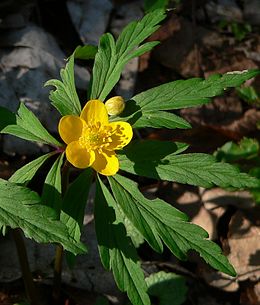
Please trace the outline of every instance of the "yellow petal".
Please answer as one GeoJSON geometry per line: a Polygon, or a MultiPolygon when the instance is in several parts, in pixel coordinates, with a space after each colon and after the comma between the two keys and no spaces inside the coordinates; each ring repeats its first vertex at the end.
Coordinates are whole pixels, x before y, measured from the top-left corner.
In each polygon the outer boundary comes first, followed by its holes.
{"type": "Polygon", "coordinates": [[[131,140],[133,136],[133,132],[132,128],[130,124],[126,122],[113,122],[108,125],[111,127],[112,127],[112,133],[111,138],[112,140],[108,147],[105,149],[112,150],[116,150],[121,149],[128,144],[131,140]]]}
{"type": "Polygon", "coordinates": [[[82,169],[91,166],[95,159],[95,154],[93,151],[89,151],[81,146],[78,141],[74,141],[69,144],[66,149],[66,156],[68,161],[74,166],[82,169]]]}
{"type": "Polygon", "coordinates": [[[67,144],[68,144],[79,139],[82,133],[83,127],[85,123],[80,117],[72,115],[69,115],[62,117],[59,122],[58,129],[60,135],[63,141],[67,144]]]}
{"type": "Polygon", "coordinates": [[[119,162],[117,157],[114,151],[102,151],[102,153],[95,152],[95,160],[92,165],[92,166],[95,170],[101,174],[108,176],[115,175],[119,169],[119,162]]]}
{"type": "Polygon", "coordinates": [[[86,103],[86,104],[83,109],[80,116],[87,124],[89,126],[107,125],[108,123],[108,115],[107,110],[104,104],[104,103],[99,100],[91,100],[86,103]]]}

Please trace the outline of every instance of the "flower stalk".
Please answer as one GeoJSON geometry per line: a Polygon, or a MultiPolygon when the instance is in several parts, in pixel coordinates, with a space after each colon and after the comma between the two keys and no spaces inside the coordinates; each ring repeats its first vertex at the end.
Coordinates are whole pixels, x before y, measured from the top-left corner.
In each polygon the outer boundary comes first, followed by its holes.
{"type": "MultiPolygon", "coordinates": [[[[61,244],[58,244],[56,247],[55,259],[54,266],[54,274],[53,289],[52,296],[53,300],[53,304],[58,304],[60,303],[61,289],[61,284],[62,266],[64,250],[61,244]]],[[[64,165],[62,169],[61,179],[62,179],[61,183],[62,189],[62,196],[66,191],[68,186],[69,178],[69,173],[70,165],[68,161],[66,160],[64,165]]]]}
{"type": "Polygon", "coordinates": [[[60,303],[61,287],[61,281],[62,267],[63,255],[64,251],[62,245],[58,244],[56,247],[55,259],[54,268],[54,272],[53,291],[52,295],[53,299],[53,304],[58,304],[60,303]]]}
{"type": "Polygon", "coordinates": [[[27,251],[25,245],[23,237],[19,229],[14,229],[12,232],[16,247],[20,265],[25,288],[27,297],[30,304],[33,305],[38,305],[39,303],[37,297],[37,293],[35,285],[33,281],[32,273],[31,273],[29,264],[28,259],[27,251]]]}

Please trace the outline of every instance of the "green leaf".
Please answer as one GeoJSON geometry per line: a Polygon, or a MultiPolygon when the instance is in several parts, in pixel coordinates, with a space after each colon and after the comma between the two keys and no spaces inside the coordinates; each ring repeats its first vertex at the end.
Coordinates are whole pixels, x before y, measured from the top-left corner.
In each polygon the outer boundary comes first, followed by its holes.
{"type": "Polygon", "coordinates": [[[118,207],[117,205],[117,211],[118,217],[122,220],[126,230],[128,236],[130,237],[135,248],[138,248],[143,242],[144,244],[144,239],[142,235],[139,232],[133,225],[123,212],[119,205],[118,207]]]}
{"type": "Polygon", "coordinates": [[[220,161],[231,162],[237,161],[243,159],[250,159],[258,157],[259,151],[259,144],[257,140],[248,138],[244,138],[237,144],[233,142],[229,142],[225,143],[222,147],[217,150],[214,155],[215,155],[216,159],[220,161]]]}
{"type": "Polygon", "coordinates": [[[155,112],[151,111],[152,112],[143,112],[141,118],[136,121],[135,122],[135,118],[128,120],[131,125],[135,128],[149,127],[156,128],[167,128],[172,129],[179,128],[184,129],[191,128],[191,126],[187,121],[173,113],[171,113],[163,111],[159,111],[155,112]]]}
{"type": "Polygon", "coordinates": [[[235,72],[230,72],[222,75],[218,74],[212,75],[206,79],[195,78],[186,80],[179,80],[150,89],[135,96],[132,99],[141,107],[142,111],[150,111],[180,109],[180,108],[198,106],[210,102],[210,98],[224,93],[227,88],[239,86],[247,80],[252,78],[260,74],[260,70],[247,70],[249,71],[235,72]]]}
{"type": "Polygon", "coordinates": [[[58,216],[60,214],[61,204],[61,173],[61,168],[63,161],[64,154],[63,152],[56,160],[50,170],[46,178],[44,183],[41,202],[45,205],[52,207],[57,213],[58,216]]]}
{"type": "Polygon", "coordinates": [[[16,116],[16,120],[15,124],[8,125],[0,132],[3,133],[10,134],[26,140],[47,144],[55,146],[62,146],[62,144],[57,141],[43,126],[35,115],[21,102],[16,116]]]}
{"type": "Polygon", "coordinates": [[[216,160],[213,156],[200,153],[196,153],[176,155],[178,151],[171,153],[164,153],[165,147],[165,143],[157,141],[150,144],[139,142],[137,141],[127,147],[119,154],[120,168],[121,169],[130,173],[160,180],[164,180],[205,187],[210,187],[216,185],[224,188],[229,187],[239,188],[258,187],[260,182],[256,179],[244,173],[240,173],[238,168],[226,163],[218,162],[216,160]],[[149,147],[155,147],[154,152],[152,149],[149,151],[149,147]],[[162,150],[161,154],[155,155],[162,150]]]}
{"type": "Polygon", "coordinates": [[[149,140],[134,140],[128,145],[123,149],[118,151],[118,154],[120,162],[120,169],[122,164],[124,169],[125,168],[124,164],[130,160],[135,163],[143,162],[145,160],[150,163],[157,164],[161,160],[169,155],[173,155],[178,154],[184,151],[188,148],[188,144],[182,143],[169,141],[149,140]]]}
{"type": "Polygon", "coordinates": [[[60,221],[56,221],[56,212],[51,208],[40,204],[40,198],[38,194],[25,187],[16,185],[17,184],[0,179],[0,228],[3,226],[9,226],[12,228],[21,228],[26,236],[40,243],[51,243],[49,242],[60,243],[67,250],[75,254],[84,253],[86,250],[84,245],[80,243],[74,242],[70,239],[67,229],[60,221]]]}
{"type": "Polygon", "coordinates": [[[152,49],[159,42],[148,42],[138,47],[142,42],[158,29],[158,23],[165,18],[165,14],[163,10],[158,10],[146,15],[139,21],[135,21],[129,24],[121,33],[116,42],[111,34],[108,33],[103,35],[100,40],[98,51],[96,55],[95,60],[89,95],[89,99],[97,99],[104,100],[118,81],[122,71],[127,62],[133,58],[139,56],[152,49]]]}
{"type": "MultiPolygon", "coordinates": [[[[260,74],[260,70],[249,70],[247,71],[227,73],[223,75],[217,74],[213,75],[206,79],[196,78],[185,80],[179,80],[161,85],[138,94],[130,100],[126,102],[126,106],[124,112],[118,117],[115,119],[128,121],[136,127],[145,127],[144,121],[150,127],[158,127],[158,125],[154,119],[151,123],[146,117],[159,116],[159,111],[166,110],[171,110],[202,105],[210,102],[212,97],[223,94],[226,89],[232,87],[237,87],[247,80],[252,78],[260,74]]],[[[187,122],[182,119],[184,124],[185,121],[187,125],[180,128],[188,128],[187,122]]],[[[163,127],[165,123],[161,123],[159,127],[163,127]]],[[[179,128],[181,127],[177,126],[175,127],[179,128]]]]}
{"type": "Polygon", "coordinates": [[[169,2],[169,0],[144,0],[144,8],[145,12],[150,12],[156,9],[162,8],[160,9],[166,9],[167,6],[169,2]]]}
{"type": "MultiPolygon", "coordinates": [[[[241,161],[250,160],[250,163],[252,163],[255,165],[249,171],[249,175],[255,177],[259,180],[260,176],[259,157],[259,143],[256,139],[248,138],[243,138],[238,144],[231,142],[226,143],[215,152],[215,157],[219,160],[229,162],[238,162],[241,167],[247,163],[241,161]]],[[[254,187],[249,190],[253,196],[256,204],[260,204],[260,181],[258,187],[254,187]]]]}
{"type": "MultiPolygon", "coordinates": [[[[69,186],[66,192],[62,201],[62,209],[60,217],[61,222],[67,226],[70,236],[72,236],[75,241],[80,241],[81,234],[81,230],[83,225],[84,214],[90,188],[92,179],[92,171],[89,167],[81,173],[69,186]]],[[[68,261],[73,260],[71,256],[68,261]]]]}
{"type": "Polygon", "coordinates": [[[107,298],[106,298],[102,296],[98,296],[94,305],[110,305],[110,304],[107,298]]]}
{"type": "Polygon", "coordinates": [[[184,303],[186,299],[187,291],[186,281],[184,277],[173,273],[168,273],[161,271],[150,275],[150,276],[145,279],[148,287],[148,294],[151,296],[156,297],[159,301],[158,305],[180,305],[184,303]]]}
{"type": "MultiPolygon", "coordinates": [[[[257,205],[260,205],[260,187],[252,189],[250,189],[250,192],[253,196],[254,200],[257,205]]],[[[251,169],[250,168],[249,174],[259,179],[260,179],[260,167],[258,166],[256,166],[251,169]]],[[[259,158],[256,160],[259,161],[259,158]]]]}
{"type": "Polygon", "coordinates": [[[76,59],[89,60],[94,59],[96,54],[98,50],[98,47],[93,45],[86,45],[82,46],[79,46],[75,49],[74,54],[74,58],[76,59]]]}
{"type": "Polygon", "coordinates": [[[112,190],[114,196],[117,203],[122,209],[128,218],[144,237],[154,250],[162,252],[163,247],[162,240],[170,250],[180,259],[185,259],[189,250],[196,250],[206,262],[216,269],[233,276],[236,274],[234,269],[225,256],[221,252],[220,247],[211,241],[207,239],[208,235],[205,230],[198,226],[187,222],[187,218],[184,214],[160,199],[150,200],[146,199],[138,189],[136,183],[122,176],[116,175],[112,177],[108,177],[112,190]]]}
{"type": "Polygon", "coordinates": [[[16,171],[9,179],[9,181],[15,183],[19,184],[23,184],[27,185],[28,183],[34,176],[38,170],[43,164],[46,160],[55,154],[55,152],[51,152],[49,153],[44,155],[32,161],[25,165],[21,168],[16,171]]]}
{"type": "Polygon", "coordinates": [[[16,122],[16,118],[15,114],[7,109],[8,108],[2,107],[0,105],[0,133],[6,126],[15,124],[16,122]]]}
{"type": "Polygon", "coordinates": [[[241,41],[246,37],[246,35],[252,31],[251,25],[247,23],[241,23],[241,24],[235,21],[230,24],[232,33],[233,33],[236,40],[241,41]]]}
{"type": "Polygon", "coordinates": [[[54,86],[57,90],[51,90],[49,97],[52,102],[52,105],[59,111],[62,116],[69,115],[75,115],[79,116],[81,112],[81,106],[76,90],[75,86],[74,71],[74,58],[75,54],[72,54],[69,59],[67,65],[66,63],[65,69],[61,69],[60,74],[62,81],[56,79],[52,79],[46,82],[43,86],[54,86]]]}
{"type": "Polygon", "coordinates": [[[150,301],[146,291],[147,287],[144,279],[144,275],[141,269],[135,249],[130,239],[126,236],[126,232],[119,214],[116,214],[117,206],[112,196],[106,187],[100,179],[98,179],[97,190],[95,202],[95,218],[96,232],[98,241],[101,260],[106,269],[112,269],[112,271],[119,290],[126,291],[129,298],[133,305],[149,305],[150,301]]]}
{"type": "Polygon", "coordinates": [[[252,104],[255,103],[259,104],[260,102],[260,95],[255,89],[253,86],[248,86],[244,87],[236,88],[236,92],[238,93],[239,97],[248,103],[252,104]]]}
{"type": "MultiPolygon", "coordinates": [[[[115,179],[109,178],[109,182],[111,186],[116,201],[120,206],[124,213],[133,224],[143,236],[154,250],[158,252],[162,252],[163,247],[160,236],[156,230],[153,218],[154,217],[164,216],[161,219],[165,224],[170,221],[175,219],[179,220],[180,219],[187,220],[187,216],[181,212],[160,199],[151,200],[147,199],[141,194],[137,188],[137,184],[127,179],[123,180],[123,182],[127,183],[130,188],[127,190],[129,191],[125,190],[125,186],[118,183],[117,178],[124,179],[123,177],[119,176],[114,176],[115,179]],[[120,200],[124,200],[124,202],[119,203],[120,200]],[[133,217],[135,219],[133,222],[133,217]],[[132,216],[130,215],[132,212],[132,216]]],[[[184,258],[184,254],[183,256],[182,253],[176,256],[180,258],[184,258]]]]}

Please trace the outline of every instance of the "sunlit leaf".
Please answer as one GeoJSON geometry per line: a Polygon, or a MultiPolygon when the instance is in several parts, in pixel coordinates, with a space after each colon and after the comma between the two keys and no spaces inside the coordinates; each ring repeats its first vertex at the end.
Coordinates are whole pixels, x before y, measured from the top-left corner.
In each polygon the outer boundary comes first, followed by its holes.
{"type": "Polygon", "coordinates": [[[119,214],[116,213],[117,209],[115,201],[102,181],[99,178],[98,182],[95,203],[95,218],[96,232],[98,241],[101,260],[105,268],[112,270],[116,282],[120,290],[126,291],[130,300],[133,305],[149,305],[150,301],[146,291],[148,290],[144,279],[144,275],[140,266],[136,252],[136,251],[130,239],[126,236],[126,232],[119,214]]]}
{"type": "Polygon", "coordinates": [[[163,271],[155,273],[146,278],[146,282],[148,287],[148,295],[155,297],[159,300],[158,305],[180,305],[184,303],[186,299],[187,290],[186,281],[184,277],[173,273],[167,273],[163,271]]]}
{"type": "Polygon", "coordinates": [[[250,159],[258,157],[259,151],[259,144],[257,140],[248,138],[244,138],[237,144],[233,142],[228,142],[226,143],[215,152],[215,156],[217,160],[228,162],[232,162],[237,161],[243,159],[250,159]]]}
{"type": "Polygon", "coordinates": [[[48,158],[50,158],[54,153],[52,152],[47,154],[46,154],[30,162],[19,169],[9,178],[9,181],[15,183],[20,184],[24,184],[26,185],[34,176],[38,170],[48,158]]]}
{"type": "Polygon", "coordinates": [[[47,144],[55,146],[62,146],[62,144],[57,141],[43,126],[36,116],[22,103],[21,103],[17,113],[16,118],[15,124],[8,125],[2,129],[1,133],[4,133],[13,135],[26,140],[47,144]]]}
{"type": "Polygon", "coordinates": [[[96,54],[98,50],[99,49],[95,46],[91,45],[85,45],[83,46],[79,46],[75,49],[74,54],[74,58],[76,59],[80,59],[87,60],[94,59],[96,54]]]}
{"type": "Polygon", "coordinates": [[[57,211],[57,216],[59,215],[61,207],[61,193],[62,189],[61,180],[61,167],[63,162],[63,158],[64,154],[61,154],[56,160],[47,175],[44,184],[42,194],[42,203],[53,208],[53,209],[57,211]]]}
{"type": "MultiPolygon", "coordinates": [[[[178,80],[158,86],[138,94],[131,98],[131,100],[127,101],[125,109],[116,120],[122,120],[129,121],[134,127],[138,128],[147,126],[157,128],[161,127],[174,128],[188,128],[189,124],[182,119],[182,123],[180,126],[172,124],[167,126],[164,118],[165,114],[162,110],[172,110],[202,105],[210,102],[212,97],[223,94],[226,89],[239,86],[247,80],[252,78],[260,74],[260,70],[247,70],[249,71],[234,72],[230,72],[222,75],[218,74],[212,75],[206,79],[196,78],[185,80],[178,80]],[[153,119],[153,115],[159,120],[153,119]],[[152,120],[148,120],[149,116],[152,120]],[[162,115],[161,120],[159,117],[162,115]]],[[[177,118],[180,122],[180,118],[176,116],[175,121],[177,118]]],[[[171,120],[173,124],[173,116],[171,120]]]]}
{"type": "MultiPolygon", "coordinates": [[[[70,236],[72,236],[75,241],[80,241],[81,234],[81,230],[83,225],[84,214],[86,206],[92,179],[92,171],[89,167],[79,175],[69,186],[66,192],[62,201],[62,209],[60,217],[61,222],[67,226],[70,236]]],[[[69,262],[73,260],[73,258],[69,256],[69,262]]]]}
{"type": "Polygon", "coordinates": [[[95,61],[93,69],[93,73],[91,83],[89,90],[89,99],[99,99],[103,101],[111,91],[119,79],[122,71],[127,62],[133,58],[139,56],[153,48],[159,42],[148,42],[138,47],[138,46],[158,28],[158,23],[165,18],[165,14],[163,10],[157,10],[145,16],[139,21],[135,21],[126,26],[116,41],[111,34],[108,33],[103,35],[100,40],[98,51],[95,57],[95,61]]]}
{"type": "Polygon", "coordinates": [[[165,146],[161,141],[154,142],[149,145],[147,143],[137,141],[120,152],[119,158],[121,169],[130,173],[160,180],[164,180],[205,187],[210,187],[216,185],[222,187],[232,187],[239,188],[258,187],[260,182],[256,179],[244,173],[240,173],[238,168],[227,163],[217,162],[213,156],[200,153],[180,154],[180,155],[175,152],[164,154],[163,153],[165,146]]]}
{"type": "Polygon", "coordinates": [[[57,89],[50,91],[49,97],[52,102],[53,106],[59,111],[62,116],[69,115],[80,115],[81,111],[81,106],[76,90],[75,86],[74,71],[74,53],[69,59],[64,69],[61,69],[60,75],[62,80],[52,79],[46,82],[44,86],[53,86],[57,89]]]}
{"type": "Polygon", "coordinates": [[[41,199],[38,194],[25,187],[16,185],[17,184],[0,179],[0,228],[4,226],[9,226],[12,228],[21,228],[23,231],[26,237],[31,238],[40,243],[60,243],[67,250],[75,254],[83,253],[87,250],[84,245],[75,241],[72,241],[67,230],[66,226],[59,221],[56,220],[56,214],[54,210],[47,206],[40,204],[41,199]]]}
{"type": "Polygon", "coordinates": [[[171,251],[175,255],[180,259],[186,259],[189,250],[196,250],[206,262],[216,269],[233,276],[236,274],[234,269],[225,256],[221,252],[220,247],[208,239],[208,235],[205,230],[198,226],[188,222],[186,216],[182,213],[162,200],[158,199],[152,200],[146,199],[138,189],[137,184],[127,178],[117,175],[108,178],[116,201],[120,206],[128,218],[139,231],[154,250],[162,252],[164,242],[171,251]]]}

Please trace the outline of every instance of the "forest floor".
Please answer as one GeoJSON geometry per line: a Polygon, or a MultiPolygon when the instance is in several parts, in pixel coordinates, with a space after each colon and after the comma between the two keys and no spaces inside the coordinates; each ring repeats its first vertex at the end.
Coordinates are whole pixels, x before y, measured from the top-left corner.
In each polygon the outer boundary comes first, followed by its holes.
{"type": "MultiPolygon", "coordinates": [[[[48,129],[57,134],[57,113],[49,109],[48,90],[42,84],[50,78],[59,78],[59,70],[65,63],[63,59],[69,56],[79,44],[97,44],[100,36],[105,32],[111,32],[116,36],[128,22],[143,17],[143,1],[75,0],[64,1],[54,0],[26,0],[18,4],[13,1],[3,0],[0,4],[0,105],[15,111],[20,99],[28,103],[48,129]]],[[[169,182],[140,178],[138,182],[143,193],[153,199],[158,196],[189,215],[191,221],[206,229],[210,238],[219,244],[237,271],[237,278],[228,277],[210,268],[196,254],[191,253],[187,262],[180,262],[166,249],[159,255],[149,248],[147,244],[141,244],[138,250],[146,275],[159,271],[171,272],[180,275],[185,281],[186,288],[183,303],[177,303],[174,291],[170,305],[260,305],[260,254],[259,205],[249,191],[230,191],[217,188],[206,189],[169,182]]],[[[178,4],[171,0],[169,6],[175,8],[169,12],[160,29],[148,39],[162,41],[153,51],[140,57],[127,66],[121,80],[114,93],[129,98],[134,94],[166,82],[194,77],[207,77],[212,74],[260,68],[260,1],[221,0],[217,1],[183,0],[178,4]]],[[[183,109],[177,113],[191,123],[192,129],[183,130],[153,129],[140,130],[140,136],[144,138],[185,142],[190,145],[189,152],[215,153],[218,159],[236,163],[242,170],[260,172],[260,77],[247,82],[245,86],[227,91],[225,95],[213,99],[211,103],[200,107],[183,109]],[[223,145],[228,142],[238,143],[245,137],[249,139],[241,149],[223,145]],[[232,158],[233,149],[239,149],[240,157],[232,158]]],[[[80,258],[74,270],[65,267],[63,278],[64,305],[89,305],[108,304],[102,297],[106,297],[111,304],[127,304],[125,296],[117,290],[111,275],[104,271],[99,261],[93,223],[92,202],[86,213],[85,228],[89,254],[80,258]]],[[[7,305],[22,301],[25,295],[14,245],[10,233],[4,237],[0,236],[0,305],[7,305]]],[[[1,137],[0,177],[6,179],[18,168],[48,149],[9,138],[1,137]]],[[[52,277],[51,271],[53,248],[37,245],[31,241],[27,241],[34,277],[43,295],[49,294],[52,277]]],[[[86,90],[93,61],[77,61],[76,75],[78,92],[82,101],[86,100],[86,90]]],[[[153,304],[163,304],[159,296],[153,300],[153,304]]]]}

